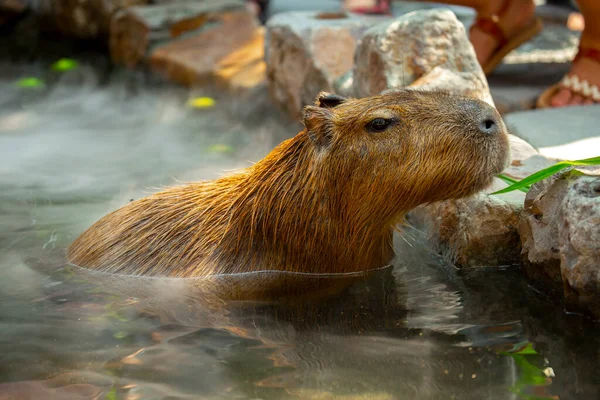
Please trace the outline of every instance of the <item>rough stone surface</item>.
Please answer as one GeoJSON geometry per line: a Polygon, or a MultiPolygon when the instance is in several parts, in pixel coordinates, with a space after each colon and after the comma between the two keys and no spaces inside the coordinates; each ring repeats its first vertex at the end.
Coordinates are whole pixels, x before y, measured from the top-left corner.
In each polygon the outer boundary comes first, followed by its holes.
{"type": "Polygon", "coordinates": [[[361,97],[375,94],[387,89],[412,85],[421,85],[429,89],[439,89],[479,98],[492,103],[486,78],[477,60],[473,49],[467,37],[465,27],[450,10],[440,9],[432,10],[411,12],[388,23],[379,24],[366,32],[356,51],[353,83],[355,95],[361,97]]]}
{"type": "Polygon", "coordinates": [[[265,81],[264,44],[264,29],[258,27],[258,23],[240,0],[212,1],[185,3],[167,3],[148,6],[131,7],[116,14],[112,20],[110,44],[111,58],[115,63],[125,65],[130,68],[146,65],[153,71],[173,81],[188,86],[208,83],[223,88],[236,90],[254,87],[265,81]]]}
{"type": "Polygon", "coordinates": [[[435,248],[459,267],[496,266],[515,264],[519,255],[519,237],[517,231],[518,219],[518,204],[504,201],[484,194],[479,194],[470,198],[441,202],[425,207],[417,223],[419,228],[424,228],[428,232],[429,240],[434,244],[435,248]]]}
{"type": "MultiPolygon", "coordinates": [[[[496,178],[493,185],[484,192],[468,198],[435,203],[412,211],[408,217],[410,222],[418,228],[426,232],[432,247],[446,256],[459,267],[498,266],[516,264],[520,262],[520,242],[518,230],[520,216],[523,206],[525,196],[523,192],[516,191],[500,195],[487,195],[508,185],[496,178]]],[[[551,162],[538,154],[536,150],[521,139],[511,135],[511,164],[503,173],[515,179],[521,179],[542,168],[549,166],[551,162]]]]}
{"type": "Polygon", "coordinates": [[[388,19],[386,17],[364,16],[340,13],[293,12],[275,15],[267,24],[267,43],[266,47],[267,77],[272,98],[293,117],[299,116],[303,105],[311,104],[320,90],[334,91],[334,81],[353,68],[354,54],[358,41],[366,29],[374,24],[388,19]]]}
{"type": "Polygon", "coordinates": [[[44,22],[54,29],[65,35],[81,39],[96,39],[108,36],[111,17],[119,10],[136,5],[145,4],[150,0],[89,0],[85,1],[77,0],[41,0],[36,2],[34,7],[36,12],[41,15],[44,22]]]}
{"type": "Polygon", "coordinates": [[[550,289],[560,290],[562,283],[560,268],[560,259],[558,241],[558,227],[557,220],[568,184],[566,180],[557,180],[558,174],[532,186],[526,197],[524,207],[519,226],[524,266],[524,270],[529,279],[545,286],[550,289]]]}
{"type": "Polygon", "coordinates": [[[561,263],[561,270],[565,292],[565,299],[568,305],[572,305],[587,310],[596,318],[600,318],[600,168],[593,173],[588,171],[589,175],[578,176],[570,188],[565,197],[559,222],[559,236],[561,263]]]}
{"type": "MultiPolygon", "coordinates": [[[[226,0],[219,2],[214,0],[200,2],[176,2],[162,4],[130,7],[115,14],[111,21],[110,46],[111,57],[115,63],[122,64],[132,67],[143,61],[155,47],[167,44],[175,40],[182,40],[188,37],[227,23],[233,11],[243,15],[246,10],[242,1],[226,0]]],[[[234,36],[238,32],[234,31],[230,33],[234,36]]]]}
{"type": "Polygon", "coordinates": [[[255,19],[246,11],[239,11],[220,15],[220,23],[201,32],[166,44],[155,48],[150,54],[148,62],[152,70],[161,74],[172,80],[188,86],[200,84],[235,85],[234,81],[243,81],[242,86],[263,81],[265,68],[263,59],[264,37],[263,31],[257,28],[255,19]]]}
{"type": "Polygon", "coordinates": [[[427,90],[438,90],[476,98],[484,101],[491,105],[495,105],[491,95],[486,81],[478,79],[474,79],[474,74],[470,72],[457,72],[438,66],[436,66],[429,72],[421,77],[411,84],[411,86],[427,90]]]}
{"type": "Polygon", "coordinates": [[[0,0],[0,27],[4,24],[9,22],[15,19],[20,15],[24,13],[29,7],[29,1],[25,0],[0,0]]]}
{"type": "Polygon", "coordinates": [[[596,318],[600,318],[600,168],[579,168],[559,173],[533,186],[527,195],[522,220],[519,227],[521,237],[525,270],[529,278],[551,290],[555,290],[563,293],[567,305],[571,308],[588,312],[596,318]]]}

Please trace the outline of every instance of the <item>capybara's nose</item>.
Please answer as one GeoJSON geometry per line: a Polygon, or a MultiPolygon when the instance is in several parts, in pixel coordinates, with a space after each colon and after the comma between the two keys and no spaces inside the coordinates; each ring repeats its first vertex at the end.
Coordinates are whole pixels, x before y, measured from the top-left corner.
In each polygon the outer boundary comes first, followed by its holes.
{"type": "Polygon", "coordinates": [[[496,109],[492,106],[480,100],[469,98],[463,98],[460,104],[462,111],[460,115],[464,122],[468,122],[470,132],[478,132],[485,135],[498,135],[502,133],[505,128],[500,116],[496,109]]]}
{"type": "Polygon", "coordinates": [[[478,126],[479,131],[484,134],[489,135],[494,135],[500,133],[500,123],[495,115],[491,113],[487,112],[479,117],[478,126]]]}

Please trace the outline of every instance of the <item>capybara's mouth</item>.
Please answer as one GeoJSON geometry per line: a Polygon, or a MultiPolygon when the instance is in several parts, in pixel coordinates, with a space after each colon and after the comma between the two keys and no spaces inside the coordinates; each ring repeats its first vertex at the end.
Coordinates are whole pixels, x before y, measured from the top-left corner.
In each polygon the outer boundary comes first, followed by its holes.
{"type": "Polygon", "coordinates": [[[497,175],[503,172],[510,164],[510,155],[508,151],[506,151],[504,155],[499,157],[496,161],[492,163],[493,166],[492,171],[492,175],[497,175]]]}

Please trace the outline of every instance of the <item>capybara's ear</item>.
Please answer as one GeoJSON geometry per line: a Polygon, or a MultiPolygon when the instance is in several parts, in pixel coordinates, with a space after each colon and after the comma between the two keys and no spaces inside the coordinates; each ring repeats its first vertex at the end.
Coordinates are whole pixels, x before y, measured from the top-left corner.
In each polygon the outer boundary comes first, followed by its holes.
{"type": "Polygon", "coordinates": [[[315,100],[315,105],[326,108],[333,108],[348,100],[344,97],[339,95],[326,92],[322,91],[317,96],[315,100]]]}
{"type": "Polygon", "coordinates": [[[326,108],[314,106],[306,106],[303,111],[303,122],[305,126],[308,137],[319,147],[327,146],[331,140],[333,131],[332,126],[332,113],[326,108]]]}

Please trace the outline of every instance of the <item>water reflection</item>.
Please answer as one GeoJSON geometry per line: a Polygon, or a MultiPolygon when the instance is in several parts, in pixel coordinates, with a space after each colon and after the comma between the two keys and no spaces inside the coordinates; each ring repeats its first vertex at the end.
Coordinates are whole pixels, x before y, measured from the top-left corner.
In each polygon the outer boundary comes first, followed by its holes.
{"type": "MultiPolygon", "coordinates": [[[[489,315],[468,312],[485,310],[502,298],[489,291],[487,300],[477,299],[477,307],[450,282],[441,283],[446,273],[433,263],[411,272],[399,259],[394,266],[358,281],[354,278],[347,286],[338,284],[339,291],[283,298],[273,301],[237,301],[224,298],[222,289],[213,282],[128,278],[85,272],[64,266],[60,251],[51,258],[33,259],[20,267],[29,274],[39,272],[45,283],[27,304],[46,304],[36,315],[43,318],[43,329],[21,334],[29,338],[27,348],[35,343],[37,358],[56,359],[50,371],[62,371],[73,379],[103,387],[100,382],[111,381],[109,389],[126,398],[191,398],[199,392],[211,398],[345,398],[504,399],[535,395],[539,398],[557,398],[557,391],[547,370],[556,366],[531,345],[520,321],[513,320],[510,312],[503,318],[497,313],[495,322],[482,323],[489,315]],[[452,299],[452,292],[464,300],[448,303],[427,320],[432,305],[427,300],[427,291],[452,299]],[[88,364],[81,376],[72,372],[77,361],[88,364]],[[59,358],[46,347],[57,340],[61,349],[59,358]],[[420,287],[409,285],[415,279],[431,283],[420,287]],[[425,268],[428,275],[419,277],[425,268]]],[[[28,378],[38,370],[24,360],[33,356],[17,346],[10,353],[20,358],[18,371],[28,378]]],[[[499,274],[488,271],[495,279],[504,280],[499,274]]]]}

